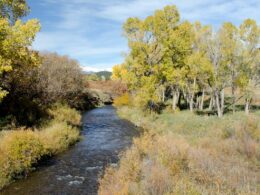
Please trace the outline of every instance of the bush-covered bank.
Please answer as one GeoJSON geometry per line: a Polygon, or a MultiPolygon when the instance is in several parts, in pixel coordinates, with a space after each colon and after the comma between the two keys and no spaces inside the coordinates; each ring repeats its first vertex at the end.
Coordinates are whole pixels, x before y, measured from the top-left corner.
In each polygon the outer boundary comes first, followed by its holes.
{"type": "Polygon", "coordinates": [[[80,119],[81,117],[78,111],[67,106],[61,105],[54,106],[48,111],[51,118],[48,122],[44,122],[41,128],[37,129],[29,129],[21,128],[9,131],[0,131],[0,189],[15,179],[25,176],[31,171],[32,171],[35,164],[44,157],[54,155],[63,151],[76,142],[80,139],[80,133],[78,127],[80,124],[80,119]]]}
{"type": "Polygon", "coordinates": [[[214,116],[198,116],[189,112],[183,112],[171,113],[165,112],[160,115],[146,115],[137,108],[122,107],[118,109],[119,115],[133,122],[137,125],[149,130],[142,136],[134,140],[134,145],[122,155],[119,167],[115,169],[111,167],[107,169],[104,177],[101,181],[99,192],[101,194],[259,194],[260,190],[259,184],[260,146],[260,111],[247,117],[242,113],[237,113],[233,115],[227,115],[220,119],[214,116]]]}

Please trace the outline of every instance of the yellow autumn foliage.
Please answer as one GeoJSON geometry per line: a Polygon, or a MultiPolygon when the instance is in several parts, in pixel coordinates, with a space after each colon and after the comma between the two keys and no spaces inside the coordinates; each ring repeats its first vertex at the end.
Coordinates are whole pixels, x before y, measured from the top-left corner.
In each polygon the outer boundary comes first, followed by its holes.
{"type": "Polygon", "coordinates": [[[117,97],[114,99],[114,103],[113,104],[118,107],[121,106],[126,106],[130,104],[129,98],[129,94],[127,93],[126,93],[121,96],[117,97]]]}
{"type": "Polygon", "coordinates": [[[27,129],[23,129],[1,132],[0,133],[0,189],[6,185],[18,176],[24,176],[33,169],[33,165],[35,165],[42,157],[54,155],[63,151],[73,144],[78,141],[80,137],[79,129],[73,126],[79,125],[80,118],[80,114],[76,111],[72,109],[67,106],[55,106],[51,111],[53,114],[53,119],[47,126],[37,130],[27,129]],[[58,112],[62,116],[57,117],[58,112]],[[68,117],[72,115],[72,118],[68,117]]]}

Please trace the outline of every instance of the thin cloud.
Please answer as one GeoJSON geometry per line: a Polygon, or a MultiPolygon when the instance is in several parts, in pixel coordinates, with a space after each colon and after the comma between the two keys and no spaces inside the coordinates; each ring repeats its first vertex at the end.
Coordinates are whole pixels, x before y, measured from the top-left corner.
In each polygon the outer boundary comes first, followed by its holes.
{"type": "Polygon", "coordinates": [[[95,65],[89,66],[81,66],[82,70],[86,72],[94,72],[107,71],[112,72],[112,68],[102,68],[98,67],[101,65],[99,64],[95,65]]]}
{"type": "Polygon", "coordinates": [[[224,0],[184,0],[180,1],[176,0],[113,0],[109,1],[105,0],[43,0],[41,2],[45,12],[49,12],[49,17],[43,21],[49,25],[43,26],[43,30],[38,36],[33,47],[40,50],[45,50],[56,51],[62,54],[68,54],[74,58],[76,58],[83,64],[87,64],[91,67],[101,66],[110,67],[114,64],[106,62],[111,62],[115,59],[122,59],[121,53],[127,51],[127,44],[125,39],[121,36],[122,32],[121,27],[124,21],[129,17],[139,17],[144,18],[154,12],[155,10],[160,9],[167,5],[176,4],[181,14],[181,20],[200,21],[204,24],[211,24],[217,28],[225,21],[230,21],[238,25],[247,17],[259,20],[260,16],[260,1],[256,0],[245,1],[243,0],[232,0],[228,1],[224,0]],[[56,20],[52,21],[53,16],[56,20]]]}

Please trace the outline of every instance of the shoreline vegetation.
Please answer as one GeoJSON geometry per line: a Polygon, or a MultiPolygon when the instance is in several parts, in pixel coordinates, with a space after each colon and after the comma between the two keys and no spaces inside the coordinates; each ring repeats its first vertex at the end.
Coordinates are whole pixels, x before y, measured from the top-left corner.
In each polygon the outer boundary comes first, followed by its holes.
{"type": "Polygon", "coordinates": [[[120,81],[128,86],[128,92],[114,100],[114,104],[118,109],[119,115],[146,130],[139,138],[134,139],[132,147],[122,154],[118,167],[108,167],[100,181],[99,195],[117,194],[154,195],[162,194],[167,195],[186,194],[190,195],[209,194],[221,194],[256,195],[260,193],[260,119],[259,101],[260,73],[260,51],[259,46],[260,36],[260,27],[254,19],[246,19],[240,25],[236,25],[231,22],[224,22],[218,29],[211,25],[204,25],[198,21],[192,22],[183,20],[176,6],[169,5],[144,18],[132,17],[127,19],[123,26],[123,32],[128,41],[129,50],[123,63],[113,67],[112,79],[120,81]]]}
{"type": "Polygon", "coordinates": [[[46,157],[50,157],[64,151],[80,140],[80,125],[81,115],[77,110],[73,109],[66,105],[59,104],[54,106],[48,110],[50,117],[50,119],[43,122],[41,127],[34,129],[20,127],[19,129],[4,131],[0,131],[0,189],[7,185],[18,178],[26,177],[29,172],[33,171],[38,162],[46,157]]]}
{"type": "Polygon", "coordinates": [[[218,28],[198,22],[190,22],[182,19],[176,5],[169,5],[145,18],[134,17],[127,19],[123,26],[123,34],[127,38],[129,50],[125,57],[124,63],[114,66],[112,75],[108,72],[90,74],[83,71],[78,61],[55,53],[34,51],[32,45],[41,28],[40,22],[36,19],[25,21],[23,17],[28,16],[30,9],[26,0],[0,0],[0,153],[0,189],[17,179],[27,176],[41,159],[60,153],[80,139],[80,111],[88,110],[96,107],[102,103],[107,104],[114,103],[120,116],[145,129],[143,135],[135,139],[132,146],[122,154],[118,167],[108,167],[100,181],[99,194],[169,195],[174,194],[223,194],[256,195],[260,193],[260,105],[260,72],[259,25],[254,19],[245,19],[239,26],[227,21],[218,28]]]}
{"type": "MultiPolygon", "coordinates": [[[[37,162],[48,157],[55,155],[65,150],[80,139],[80,112],[94,108],[103,103],[111,103],[111,94],[105,93],[101,90],[92,90],[89,83],[91,79],[88,74],[83,71],[78,61],[66,55],[58,55],[57,53],[36,51],[32,47],[34,41],[41,28],[40,22],[36,19],[26,20],[21,20],[31,12],[29,6],[25,0],[1,0],[0,3],[0,109],[0,189],[16,179],[24,177],[37,166],[37,162]]],[[[105,72],[97,73],[94,81],[109,78],[109,73],[105,72]]]]}
{"type": "Polygon", "coordinates": [[[199,116],[188,111],[175,112],[165,111],[161,114],[147,114],[138,108],[129,106],[122,106],[117,108],[119,116],[132,122],[138,126],[142,127],[145,131],[141,137],[134,139],[133,146],[121,155],[120,161],[118,167],[108,167],[100,183],[99,194],[192,194],[258,194],[260,190],[259,182],[260,148],[260,133],[259,135],[260,124],[259,120],[260,112],[258,111],[248,116],[241,112],[225,115],[221,120],[216,116],[199,116]]]}

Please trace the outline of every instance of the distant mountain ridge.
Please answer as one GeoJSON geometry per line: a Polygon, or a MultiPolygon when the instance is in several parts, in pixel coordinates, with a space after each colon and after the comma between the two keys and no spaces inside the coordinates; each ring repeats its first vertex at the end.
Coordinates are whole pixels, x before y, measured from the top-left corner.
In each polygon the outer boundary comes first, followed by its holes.
{"type": "Polygon", "coordinates": [[[112,76],[112,72],[108,71],[101,71],[97,72],[91,71],[83,71],[83,74],[90,75],[88,76],[95,75],[100,79],[98,80],[102,80],[104,79],[106,80],[110,80],[111,76],[112,76]]]}
{"type": "Polygon", "coordinates": [[[108,71],[101,71],[96,73],[95,73],[98,77],[102,79],[102,77],[105,77],[107,81],[108,80],[111,78],[112,74],[112,72],[108,71]]]}

